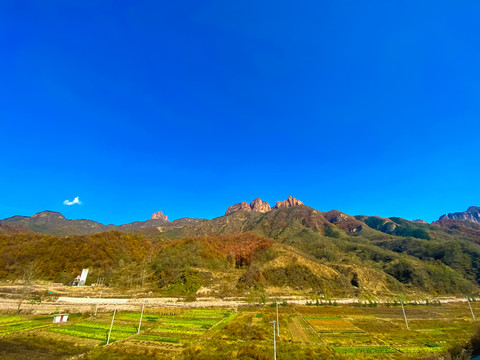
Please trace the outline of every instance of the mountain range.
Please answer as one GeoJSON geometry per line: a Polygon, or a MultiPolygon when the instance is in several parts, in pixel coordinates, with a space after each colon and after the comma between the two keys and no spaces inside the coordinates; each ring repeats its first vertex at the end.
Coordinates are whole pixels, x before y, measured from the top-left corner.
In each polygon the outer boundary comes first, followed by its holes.
{"type": "Polygon", "coordinates": [[[311,208],[293,197],[272,206],[258,198],[249,203],[243,202],[230,206],[225,215],[211,220],[183,218],[171,221],[161,212],[154,213],[152,219],[121,225],[106,225],[90,220],[69,220],[57,212],[45,211],[30,216],[14,216],[0,221],[0,277],[15,279],[30,262],[38,260],[43,265],[39,275],[43,279],[63,281],[59,276],[73,276],[84,267],[92,268],[90,281],[95,281],[95,277],[106,277],[112,284],[133,286],[147,275],[153,286],[170,295],[186,295],[203,291],[215,294],[242,294],[253,291],[266,291],[270,293],[305,293],[327,295],[357,296],[362,294],[425,293],[468,294],[480,291],[480,225],[478,221],[478,208],[472,207],[463,213],[449,214],[430,224],[420,220],[411,221],[397,217],[387,218],[363,215],[352,216],[336,210],[324,212],[311,208]]]}
{"type": "MultiPolygon", "coordinates": [[[[209,228],[208,233],[221,233],[226,231],[213,229],[218,225],[225,222],[225,216],[239,212],[265,214],[283,208],[305,205],[290,195],[285,201],[277,201],[274,207],[257,197],[249,203],[245,201],[230,206],[226,211],[224,216],[210,220],[185,218],[169,221],[167,216],[161,211],[153,213],[152,218],[145,221],[138,221],[121,225],[107,225],[88,219],[72,220],[66,219],[60,212],[42,211],[29,217],[17,215],[0,220],[0,233],[17,233],[26,231],[61,236],[89,234],[115,230],[126,232],[170,232],[184,229],[180,232],[195,234],[201,228],[209,228]]],[[[393,235],[404,232],[404,228],[391,219],[399,219],[405,223],[422,224],[426,227],[415,227],[419,229],[427,229],[429,225],[437,225],[443,227],[452,228],[452,221],[459,226],[466,226],[464,222],[457,222],[457,220],[480,224],[480,207],[471,206],[464,212],[451,213],[440,216],[439,220],[430,224],[424,220],[418,219],[411,221],[393,217],[389,219],[373,216],[351,216],[335,210],[327,212],[315,211],[330,223],[337,225],[342,222],[341,227],[347,226],[353,232],[360,230],[365,226],[393,235]]],[[[228,232],[234,231],[233,227],[228,232]]],[[[240,230],[237,225],[236,230],[240,230]]]]}

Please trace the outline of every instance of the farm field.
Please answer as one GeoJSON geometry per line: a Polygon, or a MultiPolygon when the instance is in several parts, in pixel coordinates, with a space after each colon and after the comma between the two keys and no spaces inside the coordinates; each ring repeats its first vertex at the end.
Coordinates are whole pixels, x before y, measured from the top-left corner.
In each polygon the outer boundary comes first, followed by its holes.
{"type": "MultiPolygon", "coordinates": [[[[273,358],[273,330],[271,321],[276,320],[275,307],[267,306],[246,306],[235,309],[208,309],[146,308],[139,333],[140,312],[117,311],[110,339],[110,344],[106,345],[114,308],[95,317],[90,314],[72,314],[66,324],[52,324],[52,316],[0,315],[0,349],[4,343],[11,350],[5,354],[0,351],[0,359],[56,359],[69,358],[74,354],[83,353],[85,359],[201,359],[249,358],[268,359],[273,358]],[[29,341],[36,343],[30,353],[21,345],[29,341]]],[[[409,328],[407,329],[400,306],[338,306],[330,305],[314,306],[279,306],[280,333],[277,337],[277,359],[415,359],[426,356],[439,356],[454,347],[468,342],[476,330],[477,324],[473,321],[467,303],[455,303],[438,306],[410,305],[405,307],[409,328]]],[[[472,304],[474,312],[480,313],[480,302],[472,304]]]]}
{"type": "Polygon", "coordinates": [[[39,318],[27,319],[23,317],[17,316],[2,316],[0,319],[0,336],[23,332],[36,329],[47,327],[51,326],[51,317],[45,318],[39,318]],[[50,322],[45,321],[49,319],[50,322]]]}

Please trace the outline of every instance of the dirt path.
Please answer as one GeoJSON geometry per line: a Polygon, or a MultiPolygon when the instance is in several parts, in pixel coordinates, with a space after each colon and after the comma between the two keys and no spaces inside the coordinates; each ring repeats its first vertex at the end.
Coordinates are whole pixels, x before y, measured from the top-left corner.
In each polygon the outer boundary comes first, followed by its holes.
{"type": "Polygon", "coordinates": [[[292,338],[294,341],[305,342],[307,343],[311,341],[309,337],[300,323],[299,318],[298,316],[295,317],[290,319],[288,325],[292,338]]]}

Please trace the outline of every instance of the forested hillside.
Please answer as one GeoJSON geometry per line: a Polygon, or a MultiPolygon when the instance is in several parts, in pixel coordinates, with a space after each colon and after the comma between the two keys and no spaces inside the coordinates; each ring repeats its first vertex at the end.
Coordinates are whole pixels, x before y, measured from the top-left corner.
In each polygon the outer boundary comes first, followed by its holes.
{"type": "Polygon", "coordinates": [[[110,286],[132,287],[143,286],[163,294],[175,295],[216,294],[220,296],[258,294],[308,294],[314,296],[354,296],[371,294],[384,295],[413,292],[444,294],[470,294],[478,291],[480,279],[480,246],[478,242],[479,225],[449,219],[433,224],[412,222],[399,218],[386,218],[362,216],[353,217],[338,211],[321,212],[304,205],[276,209],[263,213],[237,211],[212,220],[199,220],[165,223],[161,228],[151,227],[135,234],[115,231],[87,235],[57,236],[26,232],[12,225],[2,227],[7,234],[0,235],[0,278],[20,281],[28,272],[40,280],[66,283],[79,274],[82,268],[90,268],[88,283],[102,277],[110,286]]]}

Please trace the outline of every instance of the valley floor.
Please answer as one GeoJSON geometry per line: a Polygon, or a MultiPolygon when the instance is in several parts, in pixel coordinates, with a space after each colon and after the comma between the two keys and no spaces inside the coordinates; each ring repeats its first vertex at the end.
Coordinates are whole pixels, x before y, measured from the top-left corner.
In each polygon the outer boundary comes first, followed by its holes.
{"type": "MultiPolygon", "coordinates": [[[[270,301],[263,305],[246,305],[197,307],[161,306],[147,302],[139,332],[141,302],[127,306],[118,305],[108,346],[107,341],[115,305],[105,304],[99,307],[95,317],[96,304],[84,304],[68,303],[68,307],[57,303],[41,304],[27,303],[22,305],[20,314],[16,314],[16,309],[3,310],[0,314],[0,359],[217,359],[273,359],[273,328],[270,322],[276,320],[275,306],[270,301]],[[70,315],[67,323],[52,324],[53,314],[67,311],[70,315]]],[[[280,332],[277,337],[277,359],[436,359],[456,347],[460,349],[475,333],[478,327],[466,302],[440,303],[404,306],[409,328],[407,328],[400,303],[386,305],[373,302],[346,305],[338,302],[306,305],[295,304],[286,300],[280,302],[279,309],[280,332]]],[[[471,302],[473,312],[480,315],[480,302],[471,302]]],[[[4,298],[2,304],[11,303],[14,299],[4,298]]]]}

